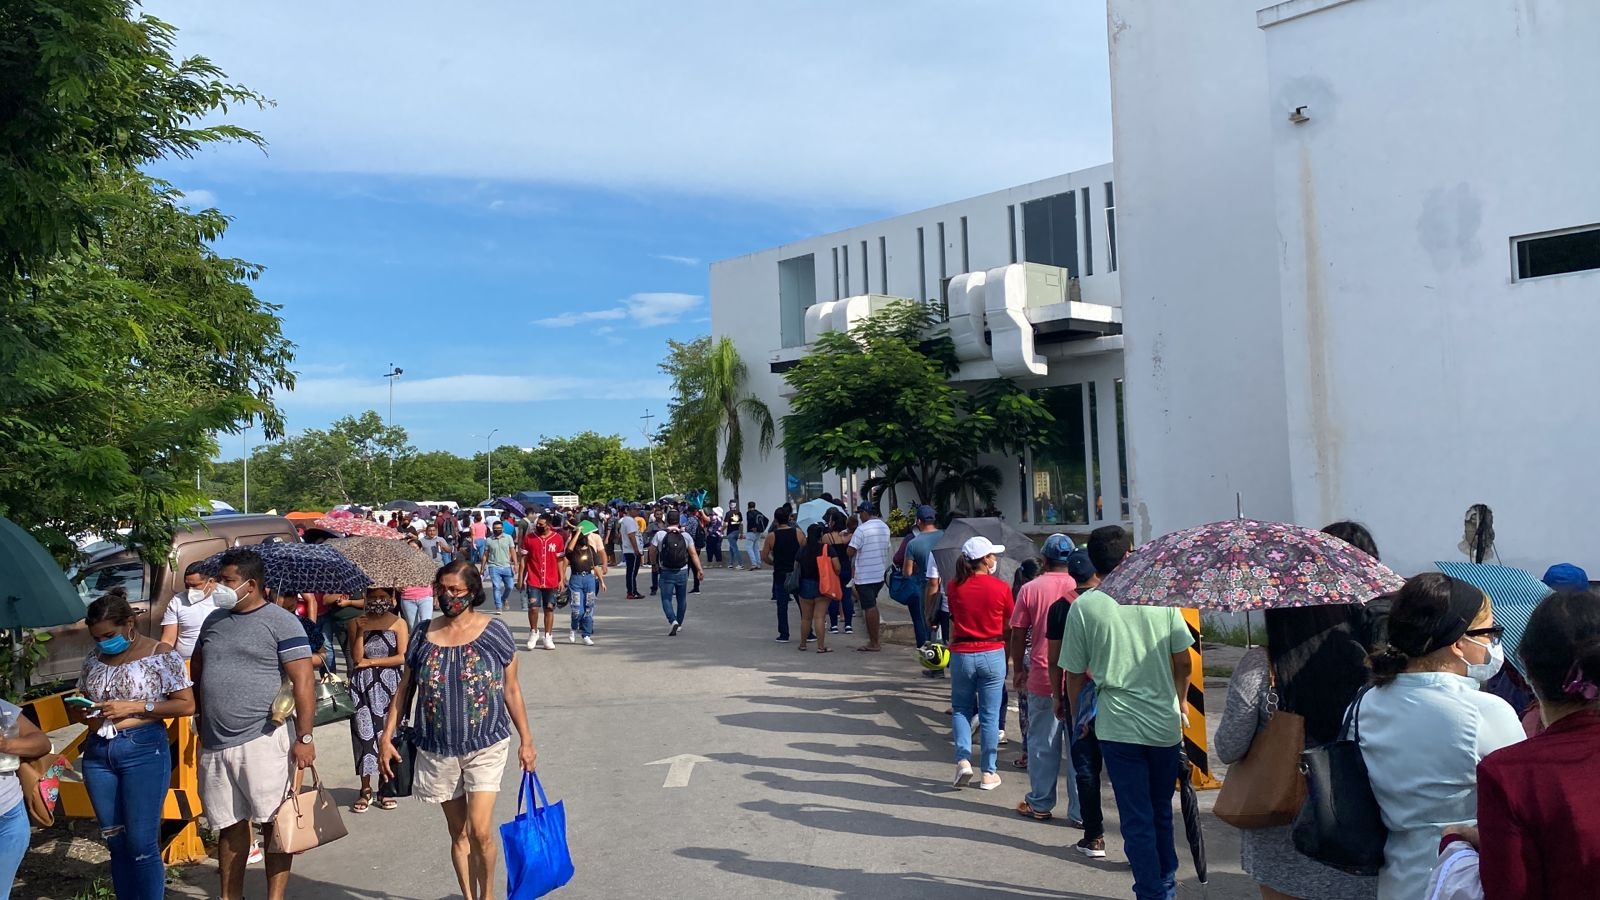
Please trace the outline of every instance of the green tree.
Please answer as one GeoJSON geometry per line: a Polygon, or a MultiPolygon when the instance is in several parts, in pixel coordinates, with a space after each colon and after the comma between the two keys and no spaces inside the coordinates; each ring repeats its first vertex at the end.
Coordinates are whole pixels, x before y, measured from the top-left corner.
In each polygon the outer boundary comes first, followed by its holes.
{"type": "Polygon", "coordinates": [[[749,371],[730,338],[723,336],[713,343],[707,336],[688,343],[669,342],[669,356],[660,366],[672,377],[673,393],[666,432],[667,441],[695,456],[694,461],[710,469],[705,487],[715,486],[717,472],[729,481],[735,501],[740,493],[746,428],[756,430],[758,450],[765,458],[775,443],[775,423],[769,408],[748,389],[749,371]],[[720,465],[715,457],[719,442],[723,448],[720,465]]]}
{"type": "Polygon", "coordinates": [[[672,388],[666,421],[654,437],[658,488],[663,493],[685,490],[700,486],[714,486],[717,481],[717,419],[715,407],[705,401],[704,387],[710,379],[711,337],[702,336],[687,343],[668,339],[668,354],[658,367],[670,377],[672,388]]]}

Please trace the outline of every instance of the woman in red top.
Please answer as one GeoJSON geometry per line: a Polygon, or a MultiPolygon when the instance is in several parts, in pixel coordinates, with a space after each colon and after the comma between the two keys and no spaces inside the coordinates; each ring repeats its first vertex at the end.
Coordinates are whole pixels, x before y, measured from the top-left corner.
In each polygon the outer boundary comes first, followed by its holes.
{"type": "Polygon", "coordinates": [[[998,727],[1007,668],[1006,653],[1007,631],[1013,608],[1013,597],[1009,586],[993,575],[997,555],[1006,549],[980,536],[964,542],[948,593],[952,632],[950,667],[956,765],[955,787],[963,787],[972,780],[972,721],[975,716],[979,722],[981,778],[977,787],[990,791],[1002,783],[997,771],[998,727]]]}
{"type": "Polygon", "coordinates": [[[1518,649],[1538,699],[1545,732],[1490,754],[1478,764],[1478,827],[1480,834],[1480,872],[1486,900],[1593,897],[1600,878],[1600,732],[1600,595],[1587,591],[1552,595],[1534,611],[1518,649]]]}

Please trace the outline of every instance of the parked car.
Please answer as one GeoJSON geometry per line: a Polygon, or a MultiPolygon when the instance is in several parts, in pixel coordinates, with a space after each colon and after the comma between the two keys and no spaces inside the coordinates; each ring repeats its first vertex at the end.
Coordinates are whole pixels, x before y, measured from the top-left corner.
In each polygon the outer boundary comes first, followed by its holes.
{"type": "MultiPolygon", "coordinates": [[[[299,539],[294,525],[282,516],[241,514],[183,521],[174,536],[172,548],[165,560],[150,564],[134,550],[118,545],[94,551],[76,567],[72,577],[86,606],[115,586],[122,586],[137,614],[139,631],[158,639],[161,619],[170,600],[183,588],[183,571],[191,564],[232,547],[282,541],[296,543],[299,539]]],[[[50,628],[49,653],[32,675],[33,684],[75,678],[93,642],[82,622],[50,628]]]]}

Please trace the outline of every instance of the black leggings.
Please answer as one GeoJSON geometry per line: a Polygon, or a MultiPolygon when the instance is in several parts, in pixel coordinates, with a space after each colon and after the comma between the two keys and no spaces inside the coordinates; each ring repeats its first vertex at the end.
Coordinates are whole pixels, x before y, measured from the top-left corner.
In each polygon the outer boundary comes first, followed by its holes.
{"type": "Polygon", "coordinates": [[[631,553],[624,555],[626,570],[625,581],[627,594],[638,595],[638,575],[640,568],[640,555],[631,553]]]}

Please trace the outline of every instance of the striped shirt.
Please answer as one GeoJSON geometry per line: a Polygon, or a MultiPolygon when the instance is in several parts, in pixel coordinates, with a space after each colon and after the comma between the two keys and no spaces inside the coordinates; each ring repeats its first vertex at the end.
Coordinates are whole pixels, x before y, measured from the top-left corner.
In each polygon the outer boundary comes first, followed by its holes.
{"type": "Polygon", "coordinates": [[[466,645],[440,646],[428,639],[428,628],[421,628],[412,636],[405,660],[417,689],[417,704],[412,724],[413,741],[418,749],[442,756],[460,756],[487,748],[511,736],[511,723],[504,695],[506,668],[516,656],[516,644],[510,628],[498,619],[491,619],[480,635],[466,645]]]}
{"type": "Polygon", "coordinates": [[[312,651],[305,631],[296,615],[274,604],[265,603],[245,613],[219,609],[207,618],[196,642],[195,655],[204,658],[200,675],[199,737],[203,749],[213,751],[238,746],[276,730],[269,715],[284,675],[284,664],[311,657],[312,651]]]}
{"type": "Polygon", "coordinates": [[[882,583],[885,579],[890,559],[890,532],[886,523],[877,517],[863,521],[857,528],[848,545],[856,550],[853,565],[854,576],[853,583],[860,584],[882,583]]]}

